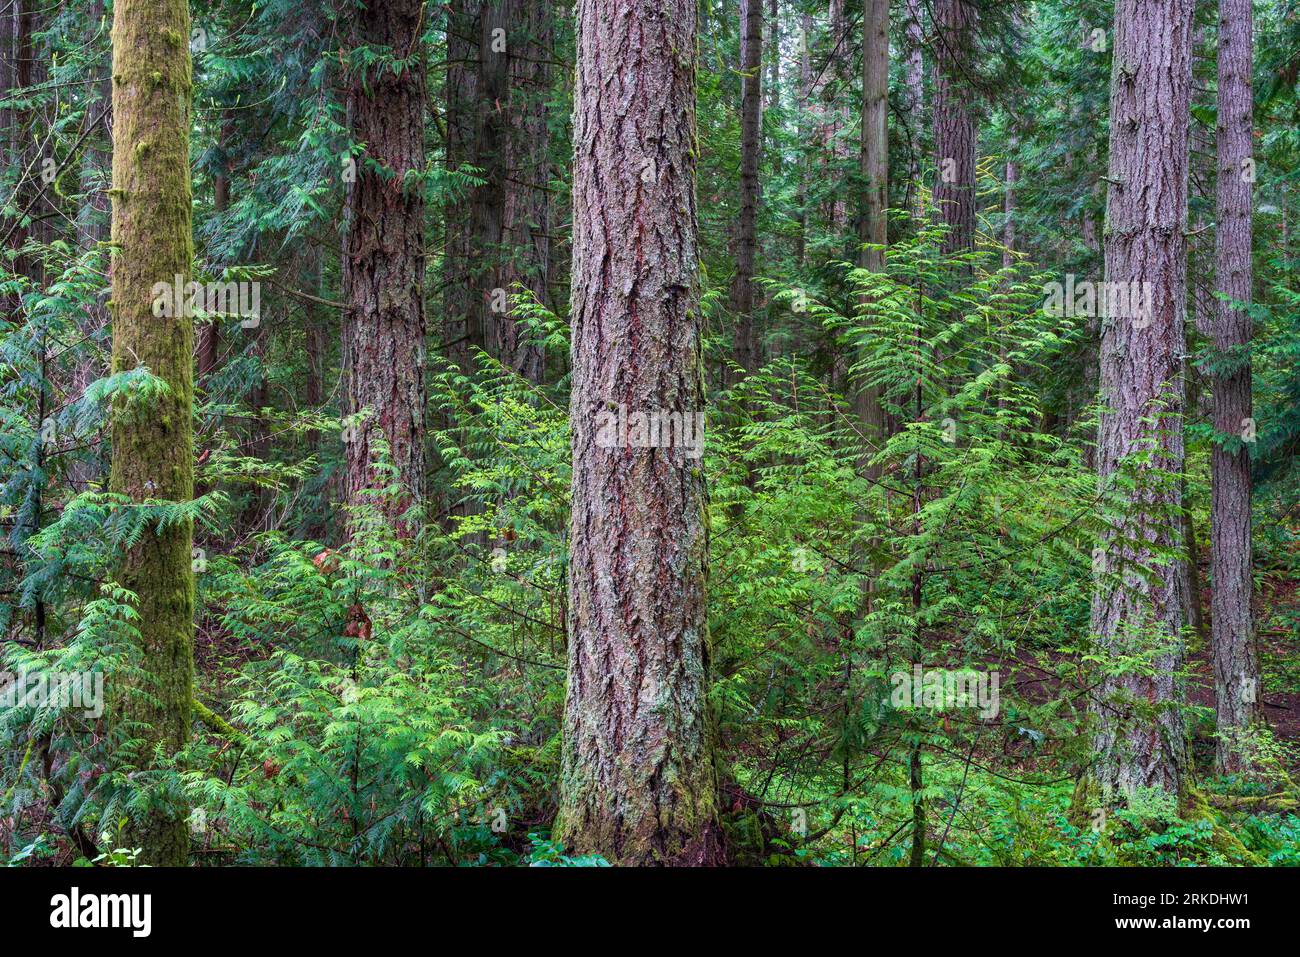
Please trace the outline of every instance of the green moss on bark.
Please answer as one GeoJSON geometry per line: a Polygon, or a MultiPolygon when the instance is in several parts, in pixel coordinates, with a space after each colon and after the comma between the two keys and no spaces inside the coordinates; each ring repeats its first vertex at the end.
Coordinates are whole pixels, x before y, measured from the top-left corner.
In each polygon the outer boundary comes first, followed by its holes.
{"type": "MultiPolygon", "coordinates": [[[[189,35],[189,12],[186,0],[116,0],[112,35],[114,142],[113,164],[112,267],[113,370],[120,373],[143,365],[168,384],[166,395],[119,404],[113,409],[111,489],[134,500],[187,501],[193,496],[192,435],[193,332],[190,318],[180,307],[163,316],[153,315],[154,285],[188,281],[193,257],[189,152],[191,69],[188,47],[168,40],[189,35]]],[[[143,743],[132,759],[137,767],[152,767],[158,749],[170,756],[186,744],[191,720],[194,586],[191,565],[192,528],[180,523],[161,531],[148,528],[124,557],[118,580],[137,594],[142,672],[136,688],[123,690],[119,718],[130,723],[130,735],[143,743]]],[[[143,849],[142,862],[156,865],[180,865],[186,863],[188,838],[184,806],[161,795],[146,820],[132,825],[129,838],[143,849]]]]}

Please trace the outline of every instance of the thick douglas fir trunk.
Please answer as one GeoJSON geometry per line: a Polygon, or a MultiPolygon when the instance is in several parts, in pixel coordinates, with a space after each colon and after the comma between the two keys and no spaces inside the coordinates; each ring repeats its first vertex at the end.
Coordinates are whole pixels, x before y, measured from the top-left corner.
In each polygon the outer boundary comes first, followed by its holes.
{"type": "Polygon", "coordinates": [[[700,459],[694,442],[646,447],[618,425],[623,416],[668,412],[697,425],[702,411],[702,331],[698,277],[695,97],[696,17],[692,0],[580,0],[577,8],[578,68],[574,115],[573,387],[572,392],[573,489],[567,693],[558,835],[573,852],[601,854],[619,864],[709,864],[721,859],[713,729],[707,702],[709,655],[705,598],[707,563],[707,500],[700,459]]]}
{"type": "Polygon", "coordinates": [[[1104,568],[1093,597],[1092,626],[1107,656],[1142,656],[1153,666],[1150,675],[1136,669],[1102,678],[1091,709],[1095,723],[1092,808],[1120,803],[1140,789],[1158,789],[1182,797],[1190,777],[1182,682],[1185,580],[1176,557],[1184,546],[1179,475],[1185,462],[1182,427],[1188,159],[1192,0],[1119,0],[1116,8],[1111,99],[1111,133],[1105,257],[1106,282],[1150,293],[1150,300],[1103,317],[1100,354],[1101,397],[1105,407],[1099,428],[1098,467],[1100,484],[1120,506],[1103,547],[1104,568]],[[1133,477],[1133,487],[1117,480],[1122,470],[1133,477]]]}

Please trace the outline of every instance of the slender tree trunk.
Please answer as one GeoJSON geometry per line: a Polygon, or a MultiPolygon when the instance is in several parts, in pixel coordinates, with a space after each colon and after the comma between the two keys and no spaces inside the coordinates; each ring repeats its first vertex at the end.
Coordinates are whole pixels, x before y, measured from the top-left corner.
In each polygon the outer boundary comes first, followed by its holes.
{"type": "Polygon", "coordinates": [[[403,491],[387,508],[389,517],[401,534],[414,530],[396,519],[424,494],[424,309],[423,182],[407,180],[424,169],[425,78],[418,47],[424,6],[420,0],[374,0],[356,15],[354,43],[374,46],[407,63],[396,73],[388,63],[351,71],[347,110],[354,141],[365,144],[365,156],[358,157],[347,197],[347,225],[342,254],[343,294],[342,347],[345,415],[352,416],[368,409],[372,418],[347,433],[345,491],[348,502],[359,502],[362,490],[389,484],[376,470],[375,435],[385,438],[403,491]]]}
{"type": "Polygon", "coordinates": [[[907,21],[905,33],[906,39],[905,82],[910,130],[909,143],[910,150],[909,173],[913,215],[919,218],[922,204],[921,189],[921,137],[924,126],[924,96],[923,49],[924,36],[922,0],[907,0],[906,11],[907,21]]]}
{"type": "Polygon", "coordinates": [[[1102,318],[1100,368],[1103,411],[1099,432],[1098,465],[1101,488],[1120,495],[1115,478],[1120,469],[1135,470],[1135,488],[1123,493],[1123,512],[1103,544],[1106,574],[1100,575],[1093,601],[1092,625],[1102,651],[1112,656],[1149,655],[1154,672],[1104,676],[1090,709],[1095,723],[1092,807],[1107,807],[1131,798],[1139,788],[1157,788],[1182,798],[1191,782],[1182,685],[1185,580],[1178,561],[1158,558],[1157,549],[1177,554],[1184,545],[1180,485],[1174,477],[1184,466],[1182,363],[1185,351],[1185,285],[1192,0],[1117,0],[1111,96],[1111,130],[1105,260],[1107,283],[1135,284],[1151,293],[1149,306],[1102,318]]]}
{"type": "Polygon", "coordinates": [[[970,0],[936,0],[934,7],[936,42],[934,85],[934,146],[937,169],[933,190],[933,200],[938,218],[950,228],[942,246],[945,253],[974,250],[975,227],[977,131],[973,112],[972,93],[962,71],[962,65],[970,52],[976,12],[970,0]]]}
{"type": "MultiPolygon", "coordinates": [[[[886,265],[884,248],[868,249],[867,244],[883,247],[887,242],[888,174],[888,151],[889,11],[888,0],[863,0],[863,103],[860,142],[860,172],[863,194],[859,223],[859,242],[864,245],[859,254],[859,265],[868,270],[881,273],[886,265]]],[[[858,414],[872,442],[883,439],[885,422],[878,389],[873,386],[858,390],[855,400],[858,414]]]]}
{"type": "MultiPolygon", "coordinates": [[[[810,130],[809,120],[812,90],[812,75],[810,49],[812,26],[812,16],[806,12],[802,15],[800,36],[799,87],[797,115],[801,141],[807,141],[810,130]]],[[[800,268],[807,264],[807,243],[810,224],[810,212],[807,185],[809,173],[809,163],[806,153],[800,163],[800,179],[798,204],[800,212],[800,225],[796,243],[796,258],[800,268]]]]}
{"type": "MultiPolygon", "coordinates": [[[[520,283],[542,303],[549,305],[551,204],[548,190],[550,141],[545,104],[551,81],[550,57],[551,17],[543,0],[510,0],[509,174],[505,182],[502,245],[511,258],[498,279],[504,288],[520,283]]],[[[515,314],[495,314],[496,352],[502,362],[532,382],[541,382],[543,377],[543,356],[540,347],[528,342],[515,314]]]]}
{"type": "MultiPolygon", "coordinates": [[[[1002,242],[1004,247],[1002,264],[1004,268],[1010,268],[1015,262],[1016,226],[1015,222],[1016,204],[1016,192],[1019,176],[1019,165],[1009,157],[1004,166],[1005,187],[1004,196],[1004,214],[1002,242]]],[[[1017,140],[1013,135],[1010,148],[1015,149],[1017,145],[1017,140]]]]}
{"type": "Polygon", "coordinates": [[[666,410],[697,422],[703,406],[702,322],[698,297],[695,92],[696,21],[693,0],[667,0],[651,6],[637,0],[579,0],[576,12],[578,68],[574,115],[573,385],[572,389],[573,471],[567,695],[558,835],[574,852],[595,852],[622,864],[712,864],[722,859],[712,721],[707,703],[709,648],[706,611],[707,497],[699,461],[684,447],[633,447],[611,422],[620,406],[630,415],[666,410]]]}
{"type": "MultiPolygon", "coordinates": [[[[155,284],[188,283],[193,258],[189,141],[192,82],[189,50],[190,20],[187,0],[115,0],[112,36],[114,133],[112,239],[113,372],[120,373],[142,365],[168,384],[167,393],[121,404],[113,409],[111,489],[137,503],[149,500],[187,502],[193,495],[192,437],[193,335],[191,319],[181,302],[154,316],[155,284]]],[[[137,594],[140,664],[145,680],[127,693],[122,704],[132,737],[141,739],[140,766],[151,767],[156,747],[170,755],[188,742],[192,703],[194,583],[191,567],[192,525],[184,520],[160,529],[150,524],[124,558],[117,581],[137,594]]],[[[162,801],[133,829],[132,838],[143,850],[142,861],[154,865],[183,865],[187,860],[188,828],[182,807],[162,801]]]]}
{"type": "Polygon", "coordinates": [[[768,40],[766,46],[768,53],[768,73],[766,103],[768,109],[777,109],[780,104],[781,33],[779,0],[769,0],[768,13],[768,40]]]}
{"type": "MultiPolygon", "coordinates": [[[[213,179],[214,199],[214,212],[219,216],[228,210],[230,201],[230,180],[231,164],[228,153],[234,121],[233,111],[226,109],[218,136],[218,170],[213,179]]],[[[198,376],[201,381],[214,372],[218,366],[221,344],[220,317],[214,317],[200,329],[197,361],[198,376]]]]}
{"type": "MultiPolygon", "coordinates": [[[[104,80],[90,89],[82,129],[86,140],[80,168],[80,184],[83,200],[77,216],[77,239],[79,248],[84,252],[107,250],[105,244],[110,237],[111,207],[108,190],[111,186],[112,140],[112,121],[111,47],[109,38],[102,31],[97,17],[88,24],[85,45],[101,56],[95,67],[102,71],[104,80]]],[[[89,307],[79,323],[80,332],[88,341],[80,348],[72,382],[73,396],[84,395],[87,387],[107,371],[100,360],[99,338],[109,326],[109,313],[103,297],[89,307]]],[[[102,463],[94,458],[74,459],[69,466],[69,480],[80,488],[100,475],[102,463]]],[[[100,19],[106,15],[102,2],[99,8],[100,19]]],[[[108,265],[106,257],[98,262],[103,266],[108,265]]]]}
{"type": "Polygon", "coordinates": [[[760,363],[754,327],[754,282],[757,239],[757,215],[760,191],[759,170],[762,147],[762,35],[763,21],[762,0],[740,0],[742,39],[742,63],[740,202],[736,242],[736,270],[731,289],[731,309],[737,318],[735,350],[737,362],[746,373],[753,372],[760,363]]]}
{"type": "MultiPolygon", "coordinates": [[[[828,150],[827,158],[832,170],[832,176],[838,180],[851,157],[851,146],[841,134],[851,124],[848,93],[851,81],[852,44],[849,39],[849,24],[846,5],[849,0],[830,0],[831,47],[823,85],[823,94],[829,91],[825,132],[828,150]]],[[[841,238],[852,225],[849,216],[849,205],[845,197],[847,190],[837,190],[831,201],[830,228],[841,238]]]]}
{"type": "MultiPolygon", "coordinates": [[[[860,151],[860,172],[863,183],[863,203],[859,232],[859,241],[883,246],[887,241],[888,177],[888,147],[889,13],[888,0],[864,0],[863,41],[863,103],[860,151]]],[[[883,270],[885,260],[884,249],[862,251],[860,262],[864,268],[874,271],[883,270]]]]}
{"type": "Polygon", "coordinates": [[[1253,183],[1252,10],[1250,0],[1220,0],[1218,83],[1216,260],[1218,289],[1229,301],[1218,301],[1213,343],[1224,371],[1214,373],[1213,386],[1216,431],[1233,438],[1212,450],[1212,524],[1211,529],[1212,623],[1218,738],[1216,766],[1222,772],[1243,771],[1243,755],[1232,747],[1238,734],[1258,720],[1259,673],[1252,614],[1251,471],[1248,441],[1253,441],[1252,380],[1248,351],[1253,331],[1249,312],[1234,303],[1248,304],[1252,297],[1252,187],[1253,183]]]}
{"type": "MultiPolygon", "coordinates": [[[[479,10],[482,0],[452,0],[448,5],[448,69],[445,83],[446,117],[446,164],[449,171],[456,171],[466,165],[475,165],[478,69],[479,10]]],[[[470,276],[472,255],[469,204],[470,191],[451,194],[443,210],[446,231],[443,276],[444,334],[448,355],[463,369],[468,369],[470,348],[485,346],[483,331],[474,327],[471,318],[470,276]]]]}
{"type": "Polygon", "coordinates": [[[470,259],[469,263],[470,343],[490,349],[496,358],[501,358],[496,333],[498,319],[505,320],[508,314],[508,292],[503,275],[507,257],[504,247],[506,184],[509,174],[507,151],[509,136],[510,56],[511,0],[484,0],[480,7],[476,96],[474,165],[480,169],[481,185],[476,186],[470,196],[470,259]]]}
{"type": "MultiPolygon", "coordinates": [[[[313,413],[320,412],[325,399],[324,381],[328,344],[328,319],[323,305],[307,300],[304,311],[305,340],[304,345],[307,363],[304,397],[305,404],[313,413]]],[[[320,246],[312,244],[307,249],[302,277],[313,295],[323,298],[324,292],[323,256],[320,246]]],[[[313,429],[306,434],[306,441],[309,449],[315,451],[319,448],[320,432],[313,429]]]]}

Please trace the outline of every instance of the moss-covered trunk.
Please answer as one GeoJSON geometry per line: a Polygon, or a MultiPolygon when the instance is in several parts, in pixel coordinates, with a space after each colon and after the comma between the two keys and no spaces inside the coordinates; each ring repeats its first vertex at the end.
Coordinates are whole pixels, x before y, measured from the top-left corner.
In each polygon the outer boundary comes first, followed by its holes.
{"type": "MultiPolygon", "coordinates": [[[[191,320],[180,302],[154,315],[154,285],[189,280],[192,256],[189,138],[191,93],[190,22],[187,0],[116,0],[112,33],[114,138],[112,236],[115,247],[112,266],[113,368],[116,373],[143,365],[168,384],[166,395],[118,405],[113,411],[111,488],[139,503],[148,500],[184,501],[193,497],[192,436],[193,334],[191,320]]],[[[179,522],[164,529],[148,528],[124,558],[118,580],[138,595],[142,676],[122,701],[131,736],[143,743],[136,760],[148,768],[158,747],[170,754],[186,744],[191,716],[194,587],[191,566],[191,526],[179,522]]],[[[185,864],[188,837],[183,808],[160,799],[145,820],[133,825],[132,840],[144,850],[142,861],[156,865],[185,864]]]]}

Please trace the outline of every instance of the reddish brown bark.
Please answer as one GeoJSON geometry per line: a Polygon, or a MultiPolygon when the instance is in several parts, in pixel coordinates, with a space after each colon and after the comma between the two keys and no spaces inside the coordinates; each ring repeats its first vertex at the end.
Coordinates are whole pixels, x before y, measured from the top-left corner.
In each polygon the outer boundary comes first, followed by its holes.
{"type": "Polygon", "coordinates": [[[974,248],[975,227],[977,135],[971,91],[961,65],[970,52],[976,16],[975,7],[967,0],[935,0],[934,139],[936,174],[932,194],[936,215],[950,228],[943,244],[944,252],[963,252],[974,248]]]}
{"type": "Polygon", "coordinates": [[[702,343],[697,246],[695,86],[696,18],[692,0],[666,0],[653,6],[635,0],[580,0],[577,9],[578,70],[574,114],[573,384],[571,413],[573,452],[568,679],[558,835],[572,849],[627,864],[711,864],[721,859],[712,725],[707,704],[709,657],[705,595],[708,550],[705,485],[699,461],[681,447],[638,448],[599,437],[603,418],[621,405],[631,412],[665,410],[691,416],[703,410],[702,343]]]}
{"type": "Polygon", "coordinates": [[[1121,498],[1122,511],[1104,545],[1105,574],[1099,578],[1092,609],[1092,625],[1102,651],[1115,656],[1148,655],[1154,671],[1105,675],[1090,710],[1095,721],[1094,807],[1120,803],[1142,788],[1157,788],[1182,798],[1190,776],[1182,681],[1185,577],[1177,560],[1162,560],[1155,551],[1179,552],[1184,544],[1179,475],[1184,465],[1182,363],[1186,349],[1184,332],[1192,0],[1120,0],[1116,5],[1111,98],[1111,130],[1105,261],[1107,282],[1149,284],[1152,296],[1149,313],[1102,317],[1100,358],[1101,393],[1104,409],[1099,428],[1098,467],[1101,486],[1121,498]],[[1113,478],[1124,468],[1134,475],[1135,487],[1121,493],[1113,478]]]}
{"type": "Polygon", "coordinates": [[[741,0],[742,58],[740,203],[736,237],[736,269],[731,288],[731,309],[737,320],[735,355],[737,363],[747,372],[755,371],[759,361],[754,325],[755,285],[754,281],[757,240],[757,216],[760,192],[759,169],[762,146],[762,0],[741,0]]]}
{"type": "Polygon", "coordinates": [[[380,48],[404,63],[396,73],[390,62],[352,71],[349,79],[348,112],[353,140],[365,144],[364,154],[356,157],[355,178],[349,187],[342,264],[343,281],[342,352],[345,415],[352,416],[367,410],[371,416],[364,425],[345,431],[345,491],[348,502],[360,501],[364,489],[389,484],[377,471],[376,437],[385,439],[403,491],[386,509],[396,525],[397,516],[423,497],[424,347],[423,287],[424,283],[423,202],[425,80],[419,44],[423,4],[418,0],[373,0],[355,16],[353,42],[380,48]]]}
{"type": "Polygon", "coordinates": [[[1252,150],[1253,104],[1251,83],[1253,52],[1251,0],[1220,0],[1218,71],[1217,188],[1216,260],[1218,289],[1229,301],[1217,301],[1213,338],[1220,370],[1212,378],[1215,430],[1236,440],[1234,445],[1217,444],[1211,453],[1212,511],[1211,523],[1212,629],[1218,736],[1215,765],[1223,772],[1241,771],[1247,762],[1240,748],[1233,747],[1242,730],[1258,721],[1259,672],[1252,613],[1251,472],[1248,440],[1253,441],[1252,376],[1248,351],[1252,335],[1251,317],[1243,305],[1252,299],[1252,150]]]}

